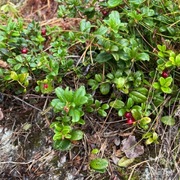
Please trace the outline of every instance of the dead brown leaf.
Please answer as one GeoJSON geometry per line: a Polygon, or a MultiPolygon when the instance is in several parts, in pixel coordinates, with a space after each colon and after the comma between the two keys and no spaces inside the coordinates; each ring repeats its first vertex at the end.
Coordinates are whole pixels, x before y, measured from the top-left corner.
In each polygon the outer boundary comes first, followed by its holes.
{"type": "Polygon", "coordinates": [[[5,69],[9,68],[9,65],[7,64],[8,63],[2,60],[0,60],[0,67],[5,68],[5,69]]]}
{"type": "Polygon", "coordinates": [[[126,155],[129,158],[135,158],[143,154],[144,152],[144,147],[139,144],[137,144],[137,142],[135,138],[135,136],[131,136],[130,134],[130,136],[122,141],[122,150],[126,155]]]}

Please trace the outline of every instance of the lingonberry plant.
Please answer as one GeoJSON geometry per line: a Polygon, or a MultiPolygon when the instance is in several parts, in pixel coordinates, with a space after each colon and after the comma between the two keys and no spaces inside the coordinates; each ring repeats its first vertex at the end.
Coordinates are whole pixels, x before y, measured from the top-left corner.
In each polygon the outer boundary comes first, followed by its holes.
{"type": "Polygon", "coordinates": [[[56,119],[57,121],[52,123],[50,127],[54,129],[55,134],[53,137],[54,143],[54,147],[61,150],[66,150],[70,148],[71,146],[71,141],[80,140],[83,138],[83,133],[82,131],[75,128],[73,127],[77,124],[85,124],[85,122],[83,118],[84,113],[83,108],[84,105],[88,104],[89,96],[86,92],[85,88],[86,87],[82,86],[80,88],[75,91],[70,90],[68,86],[65,90],[59,87],[56,88],[55,91],[57,98],[52,100],[51,104],[55,112],[56,113],[60,113],[60,114],[56,119]]]}
{"type": "MultiPolygon", "coordinates": [[[[1,17],[0,34],[0,56],[3,62],[8,63],[8,68],[1,67],[0,71],[2,90],[3,92],[9,89],[16,91],[11,93],[19,94],[34,90],[38,93],[46,95],[54,94],[58,97],[52,100],[51,105],[57,117],[55,122],[52,122],[51,127],[54,131],[54,147],[63,150],[71,148],[71,142],[83,139],[83,134],[80,125],[86,124],[85,113],[90,112],[108,120],[111,112],[126,125],[131,126],[141,134],[146,144],[158,143],[158,134],[157,123],[162,122],[163,124],[172,126],[176,123],[174,113],[178,106],[179,99],[180,77],[179,71],[180,65],[180,53],[178,48],[180,39],[179,22],[179,6],[176,1],[170,1],[152,0],[151,2],[144,0],[134,0],[126,1],[118,0],[96,1],[98,0],[84,2],[79,0],[56,0],[59,4],[58,13],[58,17],[65,18],[80,19],[80,22],[70,28],[42,26],[38,23],[33,21],[27,25],[22,18],[13,19],[1,17]],[[173,111],[169,116],[169,110],[173,107],[173,111]],[[70,83],[66,82],[70,79],[70,83]]],[[[99,162],[99,158],[98,161],[93,161],[90,166],[97,170],[105,170],[108,164],[105,160],[105,166],[99,167],[94,167],[94,163],[99,162]]]]}

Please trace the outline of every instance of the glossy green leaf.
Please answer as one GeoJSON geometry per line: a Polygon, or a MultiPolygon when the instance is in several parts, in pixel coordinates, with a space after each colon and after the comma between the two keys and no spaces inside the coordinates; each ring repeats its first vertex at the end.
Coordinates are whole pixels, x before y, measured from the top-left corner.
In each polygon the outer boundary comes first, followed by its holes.
{"type": "Polygon", "coordinates": [[[85,104],[88,100],[88,98],[84,95],[86,95],[86,91],[84,86],[82,86],[74,92],[73,103],[74,101],[75,105],[79,106],[85,104]]]}
{"type": "Polygon", "coordinates": [[[110,102],[110,106],[116,109],[119,109],[125,106],[124,102],[120,100],[116,99],[115,101],[110,102]]]}
{"type": "Polygon", "coordinates": [[[146,60],[149,61],[150,59],[149,55],[146,53],[139,53],[136,58],[139,60],[146,61],[146,60]]]}
{"type": "Polygon", "coordinates": [[[98,108],[101,106],[101,102],[99,100],[95,100],[95,107],[98,108]]]}
{"type": "Polygon", "coordinates": [[[89,79],[88,81],[88,85],[92,87],[92,90],[96,90],[99,86],[99,84],[96,80],[92,79],[89,79]]]}
{"type": "Polygon", "coordinates": [[[82,119],[81,118],[78,122],[78,124],[85,125],[85,121],[82,119]]]}
{"type": "Polygon", "coordinates": [[[120,109],[118,112],[118,116],[124,116],[124,115],[126,111],[126,109],[124,108],[120,109]]]}
{"type": "Polygon", "coordinates": [[[81,115],[80,111],[79,111],[76,109],[70,109],[69,114],[72,118],[72,122],[78,122],[80,119],[81,115]]]}
{"type": "Polygon", "coordinates": [[[127,101],[126,108],[130,109],[134,104],[134,102],[132,98],[130,96],[127,101]]]}
{"type": "Polygon", "coordinates": [[[163,93],[160,92],[158,93],[156,93],[153,97],[153,103],[156,105],[154,106],[158,106],[164,102],[164,98],[161,94],[163,93]]]}
{"type": "Polygon", "coordinates": [[[109,19],[108,20],[104,20],[104,21],[111,29],[114,33],[118,33],[119,28],[121,24],[120,15],[118,11],[112,11],[109,16],[109,19]]]}
{"type": "Polygon", "coordinates": [[[91,153],[94,154],[98,154],[100,150],[96,148],[94,149],[92,149],[91,153]]]}
{"type": "Polygon", "coordinates": [[[107,112],[102,109],[99,109],[98,112],[99,115],[103,117],[106,117],[107,116],[107,112]]]}
{"type": "Polygon", "coordinates": [[[69,150],[71,148],[71,144],[70,140],[66,139],[62,139],[64,140],[58,140],[54,141],[54,145],[53,143],[54,148],[59,150],[64,151],[69,150]]]}
{"type": "Polygon", "coordinates": [[[6,56],[12,55],[11,54],[11,53],[8,49],[4,48],[0,48],[0,53],[6,56]]]}
{"type": "Polygon", "coordinates": [[[62,88],[58,87],[55,89],[55,92],[57,96],[61,102],[66,102],[66,100],[64,96],[64,90],[62,88]]]}
{"type": "Polygon", "coordinates": [[[109,105],[108,104],[104,104],[100,107],[104,110],[105,110],[109,108],[109,105]]]}
{"type": "Polygon", "coordinates": [[[22,83],[27,80],[27,79],[29,75],[28,73],[21,73],[23,74],[19,74],[18,77],[19,81],[22,83]]]}
{"type": "Polygon", "coordinates": [[[55,112],[59,112],[60,111],[64,108],[65,104],[66,103],[62,102],[58,99],[53,99],[51,103],[51,105],[54,109],[55,112]]]}
{"type": "Polygon", "coordinates": [[[118,46],[114,45],[112,45],[110,49],[110,51],[115,52],[117,52],[119,50],[118,46]]]}
{"type": "Polygon", "coordinates": [[[53,139],[54,141],[59,140],[63,139],[62,138],[62,134],[60,133],[56,133],[53,137],[53,139]]]}
{"type": "Polygon", "coordinates": [[[114,75],[111,73],[109,73],[105,76],[111,80],[114,79],[114,75]]]}
{"type": "Polygon", "coordinates": [[[16,71],[18,70],[22,67],[22,63],[18,63],[12,68],[16,71]]]}
{"type": "Polygon", "coordinates": [[[175,59],[175,65],[178,67],[180,67],[180,54],[178,54],[175,59]]]}
{"type": "Polygon", "coordinates": [[[158,134],[155,132],[148,132],[143,135],[143,139],[146,139],[145,144],[148,145],[154,143],[158,143],[158,134]]]}
{"type": "Polygon", "coordinates": [[[98,82],[102,82],[102,75],[100,74],[95,74],[95,80],[98,82]]]}
{"type": "Polygon", "coordinates": [[[118,162],[118,166],[123,167],[127,167],[134,162],[135,159],[133,158],[130,159],[126,157],[122,157],[118,162]]]}
{"type": "Polygon", "coordinates": [[[64,134],[64,138],[69,139],[71,139],[71,135],[69,134],[64,134]]]}
{"type": "Polygon", "coordinates": [[[157,141],[158,139],[158,134],[155,132],[153,132],[153,136],[152,136],[154,141],[157,141]]]}
{"type": "Polygon", "coordinates": [[[91,28],[91,23],[90,22],[85,20],[84,18],[82,21],[81,19],[80,26],[80,30],[83,32],[89,33],[91,28]]]}
{"type": "MultiPolygon", "coordinates": [[[[56,121],[52,123],[50,127],[53,128],[55,133],[56,133],[60,132],[63,128],[63,125],[58,121],[56,121]]],[[[57,120],[59,119],[57,118],[56,118],[57,120]]]]}
{"type": "Polygon", "coordinates": [[[134,109],[134,107],[131,111],[132,115],[136,120],[140,120],[142,115],[142,112],[138,109],[134,109]]]}
{"type": "Polygon", "coordinates": [[[142,4],[145,0],[129,0],[129,3],[138,5],[142,4]]]}
{"type": "Polygon", "coordinates": [[[154,81],[153,86],[155,89],[160,89],[160,85],[159,82],[155,82],[154,81]]]}
{"type": "Polygon", "coordinates": [[[84,133],[80,130],[72,130],[70,134],[71,134],[71,138],[69,139],[74,140],[81,140],[83,137],[84,133]]]}
{"type": "Polygon", "coordinates": [[[123,1],[121,0],[108,0],[108,4],[107,2],[108,6],[108,7],[112,8],[117,6],[121,4],[122,4],[123,1]]]}
{"type": "Polygon", "coordinates": [[[23,63],[24,59],[23,60],[22,56],[18,55],[20,56],[16,56],[15,60],[16,58],[16,62],[17,61],[21,63],[23,63]]]}
{"type": "Polygon", "coordinates": [[[134,102],[139,103],[145,102],[147,100],[147,96],[141,93],[137,90],[138,91],[133,91],[129,93],[129,95],[132,99],[134,102]]]}
{"type": "Polygon", "coordinates": [[[102,53],[98,54],[95,60],[99,63],[103,63],[108,61],[112,59],[114,57],[112,55],[106,52],[100,52],[102,53]]]}
{"type": "Polygon", "coordinates": [[[168,94],[172,93],[172,89],[168,87],[161,87],[161,89],[164,93],[168,94]]]}
{"type": "Polygon", "coordinates": [[[161,86],[165,87],[169,87],[171,84],[173,80],[173,78],[172,77],[168,77],[166,78],[160,77],[159,80],[161,86]]]}
{"type": "Polygon", "coordinates": [[[100,92],[104,95],[108,94],[110,90],[110,84],[108,83],[102,83],[100,86],[100,92]]]}
{"type": "Polygon", "coordinates": [[[161,119],[162,122],[166,125],[172,126],[175,125],[175,119],[171,116],[163,116],[161,119]]]}
{"type": "Polygon", "coordinates": [[[67,100],[65,101],[72,102],[73,98],[73,91],[68,89],[67,87],[64,91],[64,95],[63,93],[65,99],[67,100]]]}
{"type": "Polygon", "coordinates": [[[71,126],[63,126],[62,133],[63,135],[66,134],[70,133],[72,129],[71,126]]]}
{"type": "Polygon", "coordinates": [[[125,86],[126,80],[126,78],[122,77],[118,77],[120,78],[116,78],[114,79],[114,83],[115,83],[117,88],[120,89],[121,89],[125,86]]]}
{"type": "Polygon", "coordinates": [[[18,76],[16,72],[12,71],[11,72],[10,76],[12,80],[14,80],[18,81],[18,76]]]}
{"type": "Polygon", "coordinates": [[[140,125],[143,126],[149,124],[151,122],[151,118],[147,117],[144,117],[140,119],[140,125]]]}
{"type": "Polygon", "coordinates": [[[145,142],[146,145],[149,145],[153,143],[154,142],[153,138],[148,138],[145,142]]]}
{"type": "Polygon", "coordinates": [[[143,7],[142,10],[142,14],[143,12],[144,16],[152,16],[156,13],[155,12],[154,10],[149,8],[150,7],[143,7]]]}
{"type": "Polygon", "coordinates": [[[113,52],[112,55],[117,62],[120,58],[120,56],[118,52],[117,53],[113,52]]]}
{"type": "Polygon", "coordinates": [[[103,35],[107,33],[108,29],[106,26],[102,25],[101,24],[100,28],[96,29],[98,30],[93,33],[96,35],[103,35]]]}
{"type": "Polygon", "coordinates": [[[95,170],[99,170],[106,169],[108,166],[108,161],[105,159],[101,158],[97,158],[95,159],[90,161],[90,167],[95,170]]]}

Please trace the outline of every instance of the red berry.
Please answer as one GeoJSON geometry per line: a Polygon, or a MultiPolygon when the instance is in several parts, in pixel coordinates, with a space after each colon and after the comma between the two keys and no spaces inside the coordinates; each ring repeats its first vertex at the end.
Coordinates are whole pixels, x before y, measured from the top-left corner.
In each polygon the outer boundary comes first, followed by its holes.
{"type": "Polygon", "coordinates": [[[101,11],[104,16],[107,16],[109,12],[107,10],[103,10],[101,11]]]}
{"type": "Polygon", "coordinates": [[[163,71],[161,75],[162,75],[163,78],[167,78],[169,75],[167,71],[163,71]]]}
{"type": "Polygon", "coordinates": [[[45,89],[47,89],[48,88],[48,84],[44,84],[43,87],[45,89]]]}
{"type": "Polygon", "coordinates": [[[127,118],[132,118],[132,113],[130,112],[126,112],[124,116],[127,118]]]}
{"type": "Polygon", "coordinates": [[[42,28],[41,31],[41,35],[44,36],[46,35],[46,28],[42,28]]]}
{"type": "Polygon", "coordinates": [[[23,47],[21,50],[22,55],[23,54],[27,54],[28,50],[26,47],[23,47]]]}
{"type": "Polygon", "coordinates": [[[132,116],[130,119],[129,117],[126,121],[126,122],[128,125],[132,125],[135,121],[135,120],[132,116]]]}

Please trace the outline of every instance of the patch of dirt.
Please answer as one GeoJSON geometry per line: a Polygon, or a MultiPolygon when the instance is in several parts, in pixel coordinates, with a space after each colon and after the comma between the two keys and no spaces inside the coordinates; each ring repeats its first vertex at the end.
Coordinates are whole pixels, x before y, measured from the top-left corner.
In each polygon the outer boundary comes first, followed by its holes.
{"type": "Polygon", "coordinates": [[[1,106],[2,110],[4,114],[4,118],[0,123],[0,154],[1,158],[0,165],[0,179],[21,179],[25,180],[40,179],[63,179],[65,178],[70,180],[75,178],[77,175],[78,177],[82,176],[81,174],[75,175],[78,170],[77,166],[72,167],[73,158],[76,159],[77,149],[76,152],[71,152],[71,156],[66,152],[62,153],[53,149],[52,141],[53,131],[49,127],[49,123],[54,119],[52,114],[41,115],[41,112],[34,108],[38,107],[39,110],[44,107],[39,104],[45,103],[44,98],[34,99],[34,103],[29,104],[28,99],[24,100],[19,98],[10,98],[5,96],[4,100],[1,106]],[[7,102],[9,106],[6,105],[7,102]]]}
{"type": "Polygon", "coordinates": [[[20,7],[20,12],[24,18],[31,20],[40,21],[46,21],[53,18],[54,17],[56,17],[57,10],[58,8],[58,3],[54,0],[26,0],[26,1],[22,7],[20,7]]]}
{"type": "Polygon", "coordinates": [[[30,22],[33,20],[40,22],[41,26],[49,25],[50,26],[58,26],[65,30],[68,30],[73,29],[76,27],[78,27],[81,20],[81,18],[57,18],[58,3],[54,0],[26,0],[26,1],[22,7],[20,9],[20,13],[26,20],[26,21],[30,22]]]}

